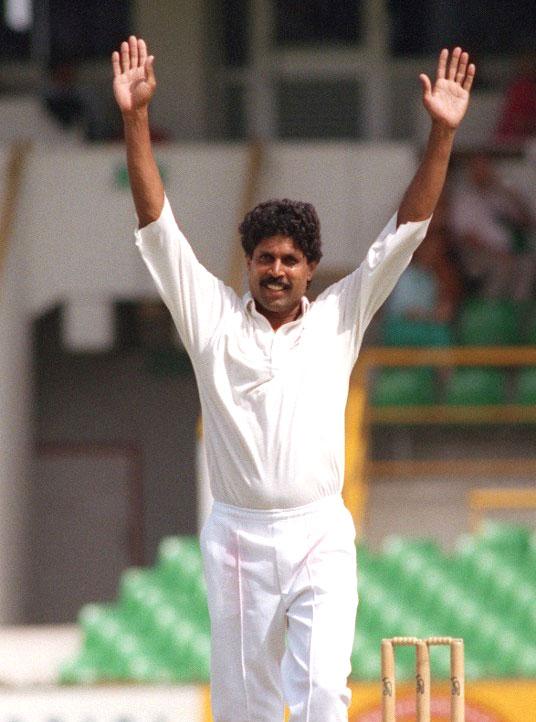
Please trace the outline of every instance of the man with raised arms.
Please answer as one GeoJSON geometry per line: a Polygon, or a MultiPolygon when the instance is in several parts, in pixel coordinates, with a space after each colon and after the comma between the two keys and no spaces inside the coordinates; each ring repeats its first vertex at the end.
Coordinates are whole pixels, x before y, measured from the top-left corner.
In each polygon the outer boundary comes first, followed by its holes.
{"type": "Polygon", "coordinates": [[[394,286],[423,237],[443,187],[456,130],[466,111],[475,68],[461,48],[440,51],[435,82],[421,74],[424,105],[432,120],[426,151],[398,209],[357,269],[309,303],[304,294],[321,257],[319,221],[311,204],[283,199],[264,202],[248,213],[240,227],[250,290],[242,299],[201,266],[175,221],[151,149],[147,109],[156,87],[153,61],[143,40],[131,36],[112,57],[115,96],[123,117],[129,175],[138,221],[136,243],[172,316],[193,363],[201,399],[207,456],[214,506],[201,535],[212,634],[211,693],[214,722],[282,722],[285,703],[289,708],[292,722],[343,722],[348,719],[349,691],[347,687],[357,605],[354,524],[341,499],[344,468],[344,414],[350,376],[367,324],[394,286]]]}

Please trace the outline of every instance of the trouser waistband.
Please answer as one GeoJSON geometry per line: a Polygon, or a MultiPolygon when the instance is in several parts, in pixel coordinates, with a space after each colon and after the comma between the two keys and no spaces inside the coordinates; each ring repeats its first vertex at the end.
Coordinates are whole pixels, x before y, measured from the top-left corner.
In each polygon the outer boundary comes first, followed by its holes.
{"type": "Polygon", "coordinates": [[[322,511],[344,507],[344,503],[340,494],[336,494],[319,499],[302,506],[284,509],[253,509],[233,506],[219,501],[214,501],[212,510],[214,514],[223,516],[260,521],[271,521],[295,517],[304,516],[322,511]]]}

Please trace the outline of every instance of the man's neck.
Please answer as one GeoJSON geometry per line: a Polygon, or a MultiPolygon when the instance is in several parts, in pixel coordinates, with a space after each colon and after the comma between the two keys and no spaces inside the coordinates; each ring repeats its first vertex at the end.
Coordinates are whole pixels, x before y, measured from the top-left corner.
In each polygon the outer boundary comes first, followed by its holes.
{"type": "Polygon", "coordinates": [[[276,331],[282,326],[298,319],[302,313],[302,301],[296,307],[289,311],[283,313],[273,312],[263,307],[255,300],[255,307],[257,311],[267,319],[274,331],[276,331]]]}

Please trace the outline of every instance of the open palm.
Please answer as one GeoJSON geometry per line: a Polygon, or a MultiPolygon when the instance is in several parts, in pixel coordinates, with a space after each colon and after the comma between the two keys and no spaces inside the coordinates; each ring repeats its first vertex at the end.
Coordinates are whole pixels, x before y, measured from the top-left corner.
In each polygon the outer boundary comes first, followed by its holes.
{"type": "Polygon", "coordinates": [[[454,129],[459,126],[467,110],[470,91],[475,74],[475,65],[468,63],[469,55],[457,46],[453,51],[449,62],[449,52],[446,48],[441,51],[439,58],[435,83],[432,88],[431,81],[427,75],[421,73],[420,78],[423,88],[423,102],[425,107],[432,119],[454,129]]]}
{"type": "Polygon", "coordinates": [[[153,96],[156,85],[156,81],[153,68],[154,56],[148,56],[145,41],[131,36],[128,42],[121,43],[121,53],[116,52],[112,53],[112,64],[114,76],[113,84],[114,96],[122,113],[126,113],[134,111],[147,106],[153,96]]]}

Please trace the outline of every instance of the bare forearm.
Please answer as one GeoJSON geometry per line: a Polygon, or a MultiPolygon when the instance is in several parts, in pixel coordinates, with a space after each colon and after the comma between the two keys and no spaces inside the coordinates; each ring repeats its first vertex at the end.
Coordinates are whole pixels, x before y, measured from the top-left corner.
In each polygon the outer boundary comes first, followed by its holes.
{"type": "Polygon", "coordinates": [[[164,188],[152,150],[147,107],[131,113],[123,114],[124,131],[126,146],[128,172],[132,194],[140,228],[145,226],[154,221],[160,216],[164,202],[164,188]]]}
{"type": "Polygon", "coordinates": [[[455,131],[438,123],[433,122],[426,150],[415,175],[404,195],[398,211],[397,224],[400,225],[409,221],[418,221],[427,219],[432,215],[443,189],[446,177],[454,139],[455,131]]]}

